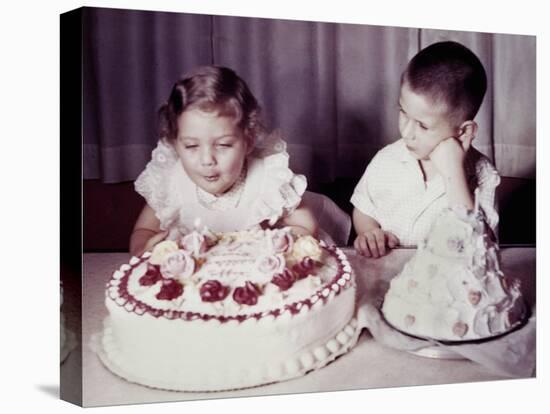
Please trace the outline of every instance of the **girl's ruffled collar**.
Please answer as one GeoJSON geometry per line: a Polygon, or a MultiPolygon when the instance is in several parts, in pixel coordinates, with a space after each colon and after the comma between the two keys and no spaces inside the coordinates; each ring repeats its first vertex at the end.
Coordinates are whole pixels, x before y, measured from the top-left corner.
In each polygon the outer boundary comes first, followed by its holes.
{"type": "Polygon", "coordinates": [[[266,221],[270,225],[274,225],[282,218],[291,214],[300,204],[307,185],[306,176],[295,174],[289,167],[289,155],[286,150],[286,144],[279,131],[275,131],[271,134],[263,138],[257,145],[252,155],[262,159],[264,168],[263,180],[259,196],[253,202],[252,207],[251,226],[266,221]]]}

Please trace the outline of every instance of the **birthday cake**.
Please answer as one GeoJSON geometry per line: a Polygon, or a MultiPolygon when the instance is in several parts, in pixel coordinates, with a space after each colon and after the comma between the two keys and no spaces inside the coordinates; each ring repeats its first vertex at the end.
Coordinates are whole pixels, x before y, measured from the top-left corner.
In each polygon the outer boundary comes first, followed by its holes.
{"type": "Polygon", "coordinates": [[[214,234],[206,230],[192,232],[178,239],[161,242],[154,249],[140,257],[135,257],[115,271],[107,285],[106,304],[109,314],[104,323],[98,354],[105,365],[113,372],[129,381],[155,388],[188,391],[215,391],[249,387],[294,378],[324,366],[349,350],[355,343],[359,334],[355,317],[356,284],[350,265],[342,251],[335,247],[329,247],[310,236],[295,237],[288,228],[214,234]]]}
{"type": "Polygon", "coordinates": [[[403,332],[423,338],[450,341],[461,341],[485,339],[503,334],[517,327],[525,319],[526,309],[519,287],[519,281],[505,278],[499,266],[498,247],[486,234],[484,221],[477,212],[449,208],[443,211],[434,223],[426,239],[419,245],[416,253],[399,274],[392,279],[382,307],[382,313],[389,324],[403,332]]]}

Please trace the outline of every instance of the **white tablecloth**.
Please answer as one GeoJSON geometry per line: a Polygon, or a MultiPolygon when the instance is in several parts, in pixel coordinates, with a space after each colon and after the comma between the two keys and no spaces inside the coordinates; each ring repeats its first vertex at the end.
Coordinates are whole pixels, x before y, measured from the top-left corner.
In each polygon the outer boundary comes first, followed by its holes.
{"type": "MultiPolygon", "coordinates": [[[[95,253],[84,255],[83,264],[82,336],[78,346],[69,356],[61,367],[62,395],[69,397],[77,395],[80,381],[80,359],[82,364],[82,400],[84,406],[95,406],[166,401],[193,400],[200,399],[358,389],[498,380],[507,378],[477,363],[467,360],[450,360],[426,358],[386,347],[375,341],[367,330],[362,333],[356,346],[348,353],[324,368],[297,379],[238,391],[209,393],[189,393],[157,390],[130,383],[116,376],[104,367],[89,345],[91,336],[101,330],[103,319],[108,315],[104,303],[104,288],[113,271],[129,259],[126,253],[95,253]],[[75,388],[71,390],[71,384],[75,384],[75,388]]],[[[388,282],[401,268],[414,251],[410,249],[398,249],[382,259],[369,259],[356,255],[352,249],[343,249],[348,255],[357,275],[359,296],[366,292],[373,293],[386,287],[388,282]]],[[[522,282],[522,289],[529,306],[535,307],[535,289],[536,249],[515,247],[501,249],[501,266],[506,275],[519,278],[522,282]]],[[[64,309],[69,329],[79,333],[79,319],[70,309],[71,299],[66,299],[64,309]]]]}

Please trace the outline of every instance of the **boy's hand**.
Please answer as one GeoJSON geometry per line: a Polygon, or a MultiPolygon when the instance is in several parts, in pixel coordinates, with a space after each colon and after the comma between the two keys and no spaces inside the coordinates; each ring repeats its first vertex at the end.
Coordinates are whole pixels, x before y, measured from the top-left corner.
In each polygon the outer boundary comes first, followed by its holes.
{"type": "Polygon", "coordinates": [[[466,150],[458,139],[451,137],[440,142],[432,151],[429,156],[430,159],[437,170],[445,178],[452,177],[464,170],[464,160],[466,156],[466,150]]]}
{"type": "Polygon", "coordinates": [[[358,253],[367,257],[379,258],[389,253],[389,250],[394,248],[399,245],[399,240],[392,232],[385,231],[380,228],[375,228],[357,236],[354,243],[354,246],[358,253]]]}
{"type": "Polygon", "coordinates": [[[472,137],[460,139],[451,137],[444,140],[437,145],[430,155],[430,159],[433,165],[438,171],[444,179],[449,203],[450,206],[461,205],[469,209],[473,209],[475,204],[472,191],[469,187],[465,169],[464,162],[472,137]]]}

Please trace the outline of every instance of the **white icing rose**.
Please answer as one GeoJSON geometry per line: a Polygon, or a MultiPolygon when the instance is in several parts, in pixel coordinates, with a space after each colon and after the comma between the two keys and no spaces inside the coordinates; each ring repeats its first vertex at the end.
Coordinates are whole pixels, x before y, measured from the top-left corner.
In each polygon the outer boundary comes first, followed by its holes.
{"type": "Polygon", "coordinates": [[[164,240],[159,243],[153,248],[152,253],[148,261],[152,264],[161,265],[165,257],[170,254],[177,251],[179,249],[175,241],[169,240],[164,240]]]}
{"type": "Polygon", "coordinates": [[[181,243],[183,249],[189,252],[195,256],[199,256],[202,253],[206,252],[208,247],[207,245],[207,241],[204,235],[195,231],[193,231],[182,238],[181,243]]]}
{"type": "Polygon", "coordinates": [[[282,254],[277,254],[271,255],[262,255],[258,257],[255,263],[255,266],[259,273],[263,274],[261,275],[271,276],[275,274],[283,272],[286,263],[284,258],[282,254]]]}
{"type": "Polygon", "coordinates": [[[179,250],[166,256],[161,266],[161,273],[164,277],[178,279],[182,281],[192,276],[195,269],[195,262],[192,256],[187,252],[183,250],[179,250]]]}
{"type": "Polygon", "coordinates": [[[288,229],[283,229],[281,230],[276,230],[270,233],[270,237],[267,238],[268,242],[269,248],[276,253],[282,253],[291,252],[293,245],[293,238],[288,229]]]}
{"type": "Polygon", "coordinates": [[[294,243],[292,251],[292,255],[297,261],[301,261],[304,257],[309,257],[318,262],[321,259],[322,251],[317,240],[311,236],[300,236],[294,243]]]}

